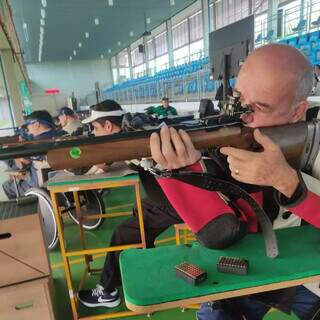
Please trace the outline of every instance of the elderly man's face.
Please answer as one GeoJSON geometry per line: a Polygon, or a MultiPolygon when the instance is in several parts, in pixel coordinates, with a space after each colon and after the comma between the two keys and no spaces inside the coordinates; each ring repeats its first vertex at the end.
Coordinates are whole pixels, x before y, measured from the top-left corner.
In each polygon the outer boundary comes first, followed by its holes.
{"type": "Polygon", "coordinates": [[[296,84],[295,79],[293,75],[277,69],[265,62],[261,61],[250,61],[250,63],[244,65],[239,74],[235,89],[241,93],[241,102],[250,106],[252,113],[246,115],[242,118],[246,125],[253,128],[258,127],[280,125],[298,121],[294,117],[294,112],[296,84]]]}

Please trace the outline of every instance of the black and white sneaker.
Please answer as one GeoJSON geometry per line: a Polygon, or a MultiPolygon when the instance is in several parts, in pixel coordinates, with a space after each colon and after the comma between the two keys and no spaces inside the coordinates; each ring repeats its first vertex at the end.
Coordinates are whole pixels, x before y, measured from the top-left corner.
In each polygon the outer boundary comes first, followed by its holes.
{"type": "Polygon", "coordinates": [[[120,304],[121,300],[117,289],[115,289],[111,292],[107,292],[102,286],[98,284],[95,289],[87,290],[83,290],[79,291],[78,296],[79,301],[84,305],[88,307],[101,307],[99,306],[111,308],[117,307],[120,304]]]}

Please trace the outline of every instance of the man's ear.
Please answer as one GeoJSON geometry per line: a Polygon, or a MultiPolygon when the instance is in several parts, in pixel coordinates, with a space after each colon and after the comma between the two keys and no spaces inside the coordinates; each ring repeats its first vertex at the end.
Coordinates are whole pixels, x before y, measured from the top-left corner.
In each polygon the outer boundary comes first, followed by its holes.
{"type": "Polygon", "coordinates": [[[112,122],[108,120],[106,120],[104,126],[105,130],[108,132],[112,132],[113,126],[112,122]]]}
{"type": "Polygon", "coordinates": [[[300,102],[294,106],[294,111],[290,121],[290,123],[295,123],[303,119],[305,114],[309,107],[309,103],[305,100],[300,102]]]}

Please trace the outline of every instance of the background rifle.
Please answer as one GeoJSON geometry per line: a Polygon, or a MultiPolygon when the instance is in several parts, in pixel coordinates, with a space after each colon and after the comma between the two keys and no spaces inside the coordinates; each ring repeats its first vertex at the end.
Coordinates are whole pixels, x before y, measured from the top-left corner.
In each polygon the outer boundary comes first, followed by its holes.
{"type": "MultiPolygon", "coordinates": [[[[135,132],[114,134],[109,136],[99,137],[82,137],[70,139],[62,139],[51,141],[39,141],[35,144],[17,144],[0,149],[0,160],[39,155],[47,155],[47,159],[50,165],[54,169],[66,169],[77,168],[102,163],[111,163],[117,161],[129,160],[137,158],[148,157],[151,155],[149,141],[151,133],[158,130],[148,130],[135,132]]],[[[315,120],[311,122],[302,122],[280,126],[261,128],[261,132],[269,137],[280,146],[288,162],[295,168],[310,168],[318,153],[320,141],[320,126],[319,121],[315,120]]],[[[224,146],[231,146],[244,149],[259,151],[259,145],[256,144],[253,138],[253,129],[243,126],[240,121],[221,124],[217,124],[186,129],[190,136],[196,148],[200,150],[224,146]]]]}

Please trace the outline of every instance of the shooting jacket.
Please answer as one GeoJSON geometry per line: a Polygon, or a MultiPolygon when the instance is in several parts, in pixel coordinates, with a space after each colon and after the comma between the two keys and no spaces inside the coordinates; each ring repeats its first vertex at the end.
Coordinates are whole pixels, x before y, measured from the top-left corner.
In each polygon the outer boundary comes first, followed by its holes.
{"type": "Polygon", "coordinates": [[[169,106],[166,108],[161,105],[160,105],[156,107],[151,107],[147,109],[147,114],[153,114],[157,116],[158,117],[166,117],[170,115],[177,115],[177,112],[175,108],[171,106],[169,106]]]}
{"type": "MultiPolygon", "coordinates": [[[[320,179],[320,159],[320,154],[318,155],[311,174],[318,179],[311,178],[316,187],[309,188],[308,181],[305,182],[307,175],[302,175],[299,171],[300,183],[290,200],[271,187],[261,187],[240,183],[234,180],[231,176],[226,159],[217,152],[214,152],[208,160],[204,158],[199,162],[183,170],[188,171],[199,171],[212,173],[218,177],[232,182],[239,185],[251,195],[263,208],[272,222],[278,221],[277,217],[279,214],[281,219],[286,220],[282,215],[284,211],[290,211],[292,213],[289,217],[293,221],[292,225],[300,224],[302,220],[313,225],[320,229],[320,179]]],[[[211,192],[171,178],[160,178],[158,181],[162,189],[170,202],[182,219],[190,228],[193,232],[198,233],[202,231],[211,221],[218,218],[219,216],[227,214],[236,215],[240,221],[244,221],[247,225],[248,232],[259,232],[258,222],[255,214],[243,199],[232,199],[232,202],[227,201],[225,196],[218,192],[211,192]]],[[[291,288],[268,293],[260,294],[261,300],[269,305],[276,307],[286,312],[290,312],[290,308],[295,292],[295,288],[291,288]]],[[[319,283],[305,286],[320,297],[319,283]]],[[[286,226],[291,226],[287,222],[286,226]]]]}

